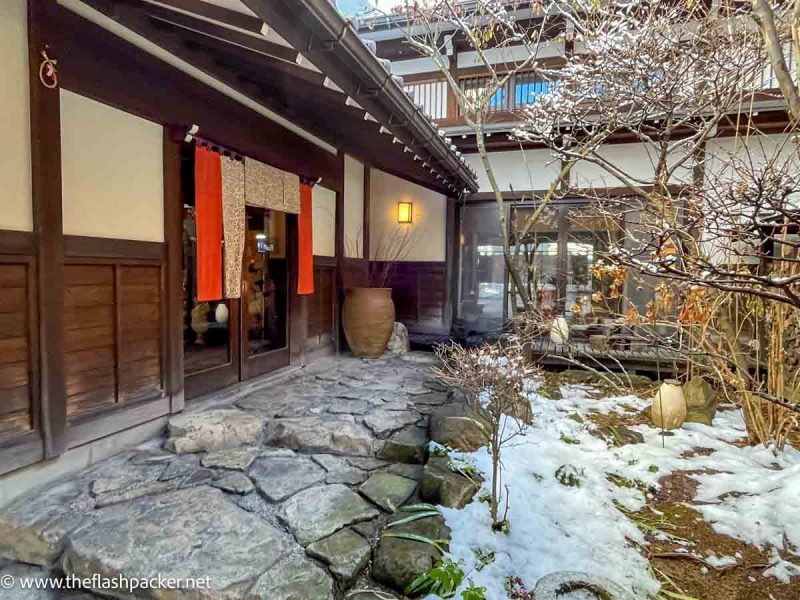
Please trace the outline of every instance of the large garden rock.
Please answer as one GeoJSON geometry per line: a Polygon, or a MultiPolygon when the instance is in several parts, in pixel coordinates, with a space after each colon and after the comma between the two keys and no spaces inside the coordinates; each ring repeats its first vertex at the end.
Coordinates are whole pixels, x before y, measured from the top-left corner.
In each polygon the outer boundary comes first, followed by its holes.
{"type": "Polygon", "coordinates": [[[247,476],[240,472],[233,471],[224,475],[210,484],[214,487],[233,494],[243,495],[252,492],[254,488],[252,481],[247,476]]]}
{"type": "Polygon", "coordinates": [[[633,596],[618,584],[604,577],[580,572],[566,572],[555,572],[542,577],[538,580],[532,593],[534,600],[568,600],[572,598],[590,600],[633,600],[633,596]]]}
{"type": "Polygon", "coordinates": [[[309,458],[304,456],[276,456],[258,459],[253,465],[249,474],[262,495],[271,501],[276,502],[282,501],[300,491],[323,481],[326,476],[325,470],[309,458]]]}
{"type": "Polygon", "coordinates": [[[686,400],[687,412],[686,422],[692,422],[701,423],[710,426],[713,422],[719,401],[719,393],[705,378],[699,377],[692,379],[683,386],[684,399],[686,400]]]}
{"type": "Polygon", "coordinates": [[[486,445],[490,437],[490,426],[474,409],[465,404],[454,403],[439,408],[431,413],[430,430],[431,439],[451,449],[466,452],[473,452],[486,445]]]}
{"type": "Polygon", "coordinates": [[[253,587],[248,599],[252,597],[267,600],[333,600],[333,586],[331,578],[320,568],[303,556],[295,553],[282,559],[262,575],[253,587]]]}
{"type": "Polygon", "coordinates": [[[350,529],[345,528],[328,537],[311,544],[306,548],[306,552],[311,556],[320,560],[327,564],[334,575],[346,585],[355,580],[367,564],[370,554],[370,546],[362,536],[350,529]]]}
{"type": "Polygon", "coordinates": [[[243,471],[247,469],[253,462],[258,454],[258,448],[254,446],[243,446],[245,447],[226,449],[209,452],[201,459],[202,466],[210,468],[220,468],[243,471]]]}
{"type": "Polygon", "coordinates": [[[458,473],[452,471],[449,467],[449,459],[445,457],[432,457],[425,466],[420,487],[420,498],[427,502],[453,508],[462,508],[470,502],[480,487],[480,482],[472,480],[458,473]]]}
{"type": "Polygon", "coordinates": [[[326,470],[325,482],[329,484],[341,483],[353,485],[359,484],[366,480],[368,476],[365,471],[351,464],[348,460],[343,457],[329,454],[319,454],[313,456],[313,460],[326,470]]]}
{"type": "Polygon", "coordinates": [[[416,411],[400,410],[391,410],[379,409],[364,417],[364,423],[378,438],[382,439],[387,437],[393,432],[415,423],[420,419],[420,415],[416,411]]]}
{"type": "Polygon", "coordinates": [[[429,439],[427,430],[419,427],[411,426],[394,433],[384,444],[378,453],[378,458],[389,461],[418,464],[423,463],[425,459],[427,446],[429,439]]]}
{"type": "Polygon", "coordinates": [[[394,512],[411,497],[417,486],[416,481],[387,472],[380,472],[371,476],[359,489],[363,495],[388,512],[394,512]]]}
{"type": "Polygon", "coordinates": [[[408,331],[405,325],[399,322],[395,322],[392,334],[387,344],[386,349],[389,352],[397,354],[404,354],[410,351],[410,345],[408,331]]]}
{"type": "MultiPolygon", "coordinates": [[[[276,600],[270,595],[247,595],[247,590],[259,577],[292,549],[293,544],[286,535],[228,502],[220,491],[203,487],[139,499],[129,504],[103,512],[95,523],[72,534],[63,559],[63,567],[66,574],[90,578],[95,575],[103,577],[156,578],[208,578],[211,586],[207,598],[276,600]]],[[[153,591],[153,597],[188,600],[197,598],[197,591],[192,589],[153,591]]]]}
{"type": "Polygon", "coordinates": [[[305,546],[331,534],[350,524],[371,519],[378,516],[379,512],[362,498],[344,485],[338,484],[313,487],[295,494],[283,504],[279,517],[293,533],[299,542],[305,546]]]}
{"type": "Polygon", "coordinates": [[[0,511],[0,559],[8,559],[36,565],[49,565],[61,554],[69,534],[91,520],[95,503],[87,491],[85,482],[79,480],[54,484],[50,487],[19,498],[0,511]]]}
{"type": "MultiPolygon", "coordinates": [[[[378,581],[401,593],[414,579],[427,572],[441,559],[440,553],[429,543],[401,538],[389,537],[383,535],[376,549],[372,566],[372,576],[378,581]]],[[[391,528],[387,531],[415,534],[432,540],[441,539],[449,540],[450,532],[441,516],[423,518],[391,528]]],[[[402,513],[396,516],[395,521],[410,516],[402,513]]]]}
{"type": "Polygon", "coordinates": [[[623,425],[605,425],[597,428],[594,433],[609,444],[618,447],[626,445],[644,443],[644,438],[642,434],[631,429],[623,425]]]}
{"type": "Polygon", "coordinates": [[[307,417],[273,420],[268,423],[264,438],[265,444],[294,449],[301,449],[307,452],[362,456],[372,456],[374,451],[372,435],[362,426],[356,423],[352,415],[321,415],[307,417]]]}
{"type": "Polygon", "coordinates": [[[217,409],[202,412],[175,416],[170,419],[168,427],[168,437],[165,447],[177,454],[189,453],[256,444],[261,436],[264,422],[260,417],[234,409],[217,409]]]}

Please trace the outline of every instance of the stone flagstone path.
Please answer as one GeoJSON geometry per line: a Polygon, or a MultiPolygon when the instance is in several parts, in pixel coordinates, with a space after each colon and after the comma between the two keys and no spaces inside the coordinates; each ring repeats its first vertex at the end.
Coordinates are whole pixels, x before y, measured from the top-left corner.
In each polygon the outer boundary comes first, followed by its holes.
{"type": "MultiPolygon", "coordinates": [[[[415,500],[428,440],[428,414],[448,401],[449,394],[428,375],[432,355],[414,353],[367,361],[353,358],[323,359],[285,377],[252,387],[238,396],[172,418],[165,439],[153,441],[19,499],[0,511],[0,575],[43,577],[51,575],[200,578],[209,576],[211,590],[153,590],[132,595],[120,592],[93,590],[112,597],[208,600],[331,600],[345,597],[345,590],[381,590],[371,577],[370,560],[386,522],[402,503],[415,500]]],[[[88,600],[96,597],[91,590],[71,593],[17,589],[0,591],[0,598],[12,600],[88,600]]],[[[386,597],[366,591],[349,596],[364,600],[386,597]]]]}

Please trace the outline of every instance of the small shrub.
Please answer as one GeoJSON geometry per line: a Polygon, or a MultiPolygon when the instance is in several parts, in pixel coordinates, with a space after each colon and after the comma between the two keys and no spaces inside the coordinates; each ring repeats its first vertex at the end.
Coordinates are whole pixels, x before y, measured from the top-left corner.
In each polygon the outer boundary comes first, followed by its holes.
{"type": "Polygon", "coordinates": [[[495,552],[491,550],[484,550],[478,547],[471,548],[476,561],[475,571],[480,571],[486,566],[494,562],[495,560],[495,552]]]}
{"type": "Polygon", "coordinates": [[[482,587],[475,586],[470,579],[470,583],[469,587],[462,591],[461,596],[462,600],[487,600],[486,592],[486,588],[482,587]]]}
{"type": "Polygon", "coordinates": [[[426,594],[435,594],[443,598],[452,598],[455,594],[456,589],[464,579],[465,575],[463,569],[449,558],[445,558],[429,571],[415,579],[412,583],[407,586],[404,593],[409,596],[420,596],[426,594]]]}

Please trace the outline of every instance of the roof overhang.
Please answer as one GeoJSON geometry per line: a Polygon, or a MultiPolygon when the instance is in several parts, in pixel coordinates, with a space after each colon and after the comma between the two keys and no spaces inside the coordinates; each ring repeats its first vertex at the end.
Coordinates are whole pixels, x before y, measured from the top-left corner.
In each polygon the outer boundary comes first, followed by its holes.
{"type": "Polygon", "coordinates": [[[236,11],[224,3],[198,0],[58,0],[73,11],[235,99],[326,150],[339,149],[379,169],[447,194],[476,189],[475,178],[452,146],[417,107],[328,2],[257,2],[230,0],[241,9],[236,11]],[[271,18],[256,17],[259,11],[271,18]]]}

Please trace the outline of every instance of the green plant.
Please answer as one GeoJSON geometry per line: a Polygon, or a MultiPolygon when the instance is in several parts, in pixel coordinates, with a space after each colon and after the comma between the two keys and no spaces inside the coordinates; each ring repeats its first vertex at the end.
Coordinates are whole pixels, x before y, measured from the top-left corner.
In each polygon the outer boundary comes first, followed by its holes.
{"type": "Polygon", "coordinates": [[[405,590],[405,594],[409,596],[417,596],[425,594],[435,594],[443,598],[451,598],[455,595],[455,591],[458,586],[463,580],[465,576],[463,569],[449,558],[445,558],[430,570],[417,578],[408,585],[405,590]]]}
{"type": "Polygon", "coordinates": [[[462,600],[487,600],[486,592],[486,588],[482,587],[475,586],[470,579],[469,587],[462,591],[461,596],[462,600]]]}
{"type": "Polygon", "coordinates": [[[421,519],[440,516],[441,514],[435,505],[424,503],[405,505],[398,510],[402,512],[412,513],[407,516],[391,522],[386,526],[386,530],[382,535],[383,538],[393,538],[410,540],[428,544],[434,547],[441,555],[445,555],[445,548],[448,543],[447,539],[434,539],[413,533],[389,531],[391,528],[421,519]]]}
{"type": "Polygon", "coordinates": [[[491,550],[484,550],[478,547],[474,547],[472,551],[477,563],[475,567],[475,571],[480,571],[486,566],[494,562],[495,558],[495,552],[491,550]]]}
{"type": "Polygon", "coordinates": [[[659,471],[659,467],[656,465],[650,465],[648,469],[649,472],[654,473],[658,472],[659,471]]]}
{"type": "Polygon", "coordinates": [[[579,445],[580,441],[575,438],[570,437],[562,433],[560,437],[561,441],[567,444],[574,445],[579,445]]]}

